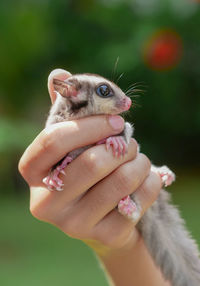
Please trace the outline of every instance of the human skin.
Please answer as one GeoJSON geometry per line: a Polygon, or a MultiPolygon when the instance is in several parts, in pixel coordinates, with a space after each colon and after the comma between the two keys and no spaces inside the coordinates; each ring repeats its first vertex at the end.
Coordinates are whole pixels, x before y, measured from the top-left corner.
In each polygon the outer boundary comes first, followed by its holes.
{"type": "MultiPolygon", "coordinates": [[[[30,212],[38,219],[51,223],[73,238],[82,240],[90,246],[97,255],[110,279],[110,283],[119,286],[139,285],[146,286],[169,286],[168,282],[164,281],[160,272],[155,266],[146,248],[140,235],[135,227],[136,223],[122,216],[116,209],[118,202],[124,197],[134,192],[141,204],[141,217],[156,199],[161,188],[161,180],[158,175],[150,171],[151,164],[149,159],[143,154],[137,151],[137,143],[135,139],[131,139],[127,153],[119,158],[114,157],[111,150],[106,151],[104,144],[95,146],[87,150],[68,165],[66,169],[66,175],[62,175],[65,189],[61,192],[49,191],[41,181],[48,173],[49,169],[69,152],[77,148],[95,143],[109,136],[118,134],[123,130],[124,122],[120,116],[106,116],[102,115],[70,121],[55,124],[43,130],[35,139],[24,153],[19,163],[19,171],[27,182],[30,188],[30,212]]],[[[57,78],[65,79],[66,74],[57,70],[57,78]]],[[[55,98],[51,88],[51,78],[49,84],[50,95],[53,103],[55,98]]]]}

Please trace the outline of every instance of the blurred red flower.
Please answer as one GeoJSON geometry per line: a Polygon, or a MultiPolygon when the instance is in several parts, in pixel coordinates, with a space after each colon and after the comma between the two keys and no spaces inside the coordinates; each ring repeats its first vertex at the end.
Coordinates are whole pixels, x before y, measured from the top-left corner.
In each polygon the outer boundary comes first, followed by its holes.
{"type": "Polygon", "coordinates": [[[182,53],[182,41],[180,37],[175,31],[169,30],[163,30],[154,34],[146,43],[144,49],[144,59],[146,63],[150,68],[158,70],[167,70],[172,68],[176,66],[180,60],[182,53]]]}

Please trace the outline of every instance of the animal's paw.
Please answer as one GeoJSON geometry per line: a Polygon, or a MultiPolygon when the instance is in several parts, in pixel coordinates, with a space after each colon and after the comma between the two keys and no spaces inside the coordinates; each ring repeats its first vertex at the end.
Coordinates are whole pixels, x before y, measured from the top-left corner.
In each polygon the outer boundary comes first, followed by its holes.
{"type": "Polygon", "coordinates": [[[107,151],[110,147],[112,147],[113,153],[114,156],[118,156],[125,155],[126,151],[127,153],[128,146],[123,136],[112,136],[114,137],[110,137],[106,138],[106,147],[107,151]]]}
{"type": "Polygon", "coordinates": [[[101,140],[96,143],[96,145],[98,145],[105,144],[107,139],[108,138],[105,138],[101,140]]]}
{"type": "Polygon", "coordinates": [[[172,184],[173,181],[174,183],[175,179],[175,175],[167,166],[163,166],[159,168],[157,168],[156,172],[157,170],[157,172],[160,176],[165,187],[166,187],[172,184]]]}
{"type": "Polygon", "coordinates": [[[60,165],[59,165],[54,169],[51,170],[48,176],[43,179],[43,182],[47,187],[50,191],[56,190],[57,191],[62,191],[64,185],[62,179],[59,178],[59,175],[60,173],[65,175],[64,168],[73,160],[70,156],[66,156],[64,160],[62,161],[60,165]]]}
{"type": "Polygon", "coordinates": [[[131,196],[125,196],[118,204],[118,210],[121,214],[134,221],[137,221],[139,217],[139,211],[137,206],[134,201],[129,197],[131,196]]]}
{"type": "Polygon", "coordinates": [[[64,186],[63,182],[58,176],[60,172],[59,172],[56,167],[56,169],[55,169],[51,171],[50,172],[48,176],[43,179],[43,183],[47,186],[48,190],[52,191],[54,190],[58,191],[62,191],[63,189],[63,184],[64,186]]]}

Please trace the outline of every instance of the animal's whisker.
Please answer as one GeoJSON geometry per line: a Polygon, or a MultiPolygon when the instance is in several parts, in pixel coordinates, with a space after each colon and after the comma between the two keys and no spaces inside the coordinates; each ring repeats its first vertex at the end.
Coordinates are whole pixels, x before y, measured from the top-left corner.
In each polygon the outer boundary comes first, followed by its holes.
{"type": "Polygon", "coordinates": [[[145,89],[141,89],[133,87],[131,88],[129,88],[126,92],[126,93],[130,91],[136,91],[143,92],[144,90],[145,89]]]}
{"type": "Polygon", "coordinates": [[[125,90],[125,94],[126,93],[133,90],[137,90],[141,92],[144,92],[145,91],[145,87],[143,86],[136,85],[138,86],[133,86],[125,90]]]}
{"type": "Polygon", "coordinates": [[[134,83],[128,86],[127,90],[129,90],[131,88],[136,88],[140,87],[143,88],[147,88],[147,85],[143,82],[138,82],[134,83]]]}
{"type": "Polygon", "coordinates": [[[139,89],[133,89],[135,90],[131,90],[125,93],[128,94],[133,94],[139,92],[137,93],[144,94],[145,92],[146,91],[139,89]]]}
{"type": "Polygon", "coordinates": [[[114,83],[115,80],[115,77],[118,64],[119,60],[119,56],[118,56],[115,62],[111,77],[111,79],[114,83]]]}
{"type": "Polygon", "coordinates": [[[117,84],[122,77],[123,77],[124,73],[121,73],[119,77],[117,78],[116,83],[117,84]]]}
{"type": "Polygon", "coordinates": [[[137,82],[135,82],[129,85],[128,88],[136,85],[146,86],[145,82],[141,81],[137,82]]]}
{"type": "Polygon", "coordinates": [[[136,97],[141,95],[142,93],[143,95],[145,91],[141,89],[132,89],[134,88],[130,89],[125,93],[126,95],[127,96],[132,97],[136,97]],[[138,93],[140,94],[136,94],[137,93],[138,93]]]}
{"type": "Polygon", "coordinates": [[[127,96],[132,99],[133,98],[137,98],[141,96],[138,94],[131,94],[129,95],[125,95],[127,96]]]}

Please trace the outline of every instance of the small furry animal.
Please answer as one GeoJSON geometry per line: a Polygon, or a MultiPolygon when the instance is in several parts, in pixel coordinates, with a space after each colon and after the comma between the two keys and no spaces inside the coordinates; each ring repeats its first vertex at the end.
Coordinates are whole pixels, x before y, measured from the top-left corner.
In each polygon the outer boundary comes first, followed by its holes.
{"type": "MultiPolygon", "coordinates": [[[[165,279],[170,281],[173,286],[200,286],[200,261],[198,248],[195,242],[187,231],[176,207],[171,204],[169,194],[163,189],[162,189],[157,200],[153,204],[140,219],[140,203],[134,194],[126,197],[119,202],[118,207],[119,212],[128,218],[138,222],[136,226],[141,234],[150,253],[155,263],[161,270],[165,279]]],[[[79,74],[70,76],[67,80],[54,79],[53,83],[57,98],[50,111],[46,126],[59,122],[81,118],[87,116],[99,114],[118,114],[129,109],[131,105],[131,100],[123,92],[119,87],[112,82],[98,75],[90,74],[79,74]]],[[[60,173],[64,173],[64,169],[70,162],[87,149],[91,147],[90,145],[71,152],[53,167],[47,177],[43,179],[44,184],[51,190],[62,191],[63,187],[63,183],[59,176],[60,173]]],[[[106,138],[96,144],[105,144],[107,149],[112,148],[114,156],[125,154],[128,145],[133,132],[132,126],[126,122],[124,130],[121,134],[106,138]]],[[[175,175],[165,166],[158,168],[152,165],[152,171],[157,172],[160,176],[165,186],[171,184],[175,179],[175,175]]]]}

